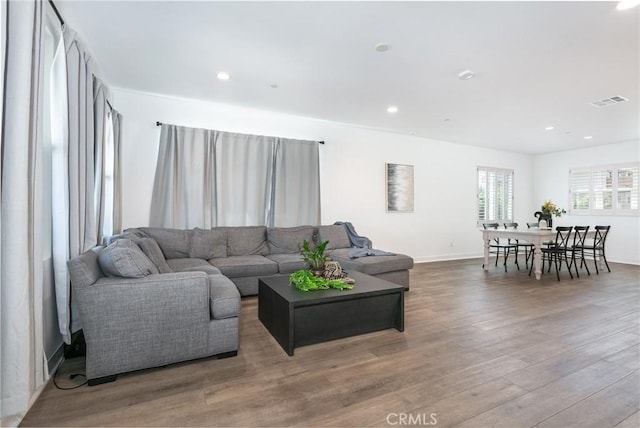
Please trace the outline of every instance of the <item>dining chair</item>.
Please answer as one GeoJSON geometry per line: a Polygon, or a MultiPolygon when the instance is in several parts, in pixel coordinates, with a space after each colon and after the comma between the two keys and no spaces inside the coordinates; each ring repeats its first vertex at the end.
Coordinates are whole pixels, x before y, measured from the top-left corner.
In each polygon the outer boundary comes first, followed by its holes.
{"type": "Polygon", "coordinates": [[[590,226],[574,226],[573,229],[574,230],[573,237],[573,244],[566,250],[571,253],[571,266],[575,265],[575,269],[577,277],[579,278],[578,265],[577,266],[576,254],[580,255],[580,260],[581,262],[580,267],[585,266],[589,276],[590,272],[587,265],[584,254],[584,248],[585,242],[590,226]]]}
{"type": "MultiPolygon", "coordinates": [[[[597,274],[599,274],[599,270],[598,266],[597,257],[599,257],[605,262],[608,272],[611,272],[610,268],[607,261],[605,253],[605,242],[611,226],[595,226],[595,234],[592,242],[585,243],[581,248],[585,255],[585,256],[592,255],[597,274]]],[[[581,268],[583,263],[586,267],[586,258],[581,263],[581,268]]]]}
{"type": "MultiPolygon", "coordinates": [[[[545,259],[549,261],[549,265],[548,272],[551,268],[551,263],[554,263],[558,282],[560,279],[559,272],[561,267],[562,261],[564,261],[569,271],[571,279],[573,279],[573,277],[567,256],[567,249],[569,246],[569,241],[572,234],[573,226],[558,226],[556,229],[556,235],[555,240],[551,246],[541,249],[542,253],[542,272],[544,272],[544,267],[545,259]]],[[[533,261],[532,261],[529,273],[530,276],[534,265],[533,261]]]]}
{"type": "MultiPolygon", "coordinates": [[[[496,259],[495,266],[497,266],[498,259],[500,254],[500,250],[502,250],[504,257],[504,267],[506,273],[507,271],[507,260],[510,253],[513,248],[515,255],[515,262],[519,271],[519,265],[517,259],[517,252],[518,248],[516,243],[507,242],[505,243],[503,239],[502,243],[499,238],[494,238],[492,242],[490,242],[489,247],[489,254],[496,254],[496,259]]],[[[485,230],[489,229],[493,229],[497,230],[500,224],[496,223],[483,223],[483,227],[485,230]]]]}
{"type": "MultiPolygon", "coordinates": [[[[534,249],[534,244],[512,238],[513,239],[509,239],[509,243],[515,242],[517,246],[516,255],[516,265],[518,265],[517,258],[519,250],[522,249],[524,250],[526,269],[528,269],[529,265],[528,266],[529,260],[532,256],[534,249]]],[[[508,230],[517,230],[518,226],[518,223],[512,222],[510,223],[504,223],[504,228],[508,230]]]]}

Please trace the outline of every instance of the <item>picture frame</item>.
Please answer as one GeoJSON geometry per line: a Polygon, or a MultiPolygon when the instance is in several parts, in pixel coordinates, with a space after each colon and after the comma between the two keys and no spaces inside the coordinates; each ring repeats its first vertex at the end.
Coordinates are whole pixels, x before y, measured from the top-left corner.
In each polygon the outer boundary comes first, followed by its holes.
{"type": "Polygon", "coordinates": [[[412,165],[389,163],[385,163],[385,176],[386,212],[414,212],[414,166],[412,165]]]}

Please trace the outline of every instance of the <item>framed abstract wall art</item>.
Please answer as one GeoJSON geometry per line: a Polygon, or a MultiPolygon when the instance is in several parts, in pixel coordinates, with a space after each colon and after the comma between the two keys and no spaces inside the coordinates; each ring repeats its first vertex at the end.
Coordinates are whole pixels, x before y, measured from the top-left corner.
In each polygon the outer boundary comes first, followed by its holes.
{"type": "Polygon", "coordinates": [[[414,212],[414,166],[401,164],[385,163],[386,185],[386,212],[414,212]]]}

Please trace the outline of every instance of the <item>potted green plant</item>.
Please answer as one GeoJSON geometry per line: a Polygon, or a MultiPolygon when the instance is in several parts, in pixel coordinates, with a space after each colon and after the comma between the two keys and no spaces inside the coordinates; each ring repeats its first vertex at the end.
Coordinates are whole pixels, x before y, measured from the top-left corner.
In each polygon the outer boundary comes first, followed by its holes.
{"type": "Polygon", "coordinates": [[[328,260],[328,256],[324,254],[325,249],[329,241],[325,241],[319,244],[314,248],[312,248],[307,240],[304,240],[301,246],[301,252],[303,259],[308,265],[310,270],[313,274],[317,276],[321,276],[324,270],[324,263],[328,260]]]}

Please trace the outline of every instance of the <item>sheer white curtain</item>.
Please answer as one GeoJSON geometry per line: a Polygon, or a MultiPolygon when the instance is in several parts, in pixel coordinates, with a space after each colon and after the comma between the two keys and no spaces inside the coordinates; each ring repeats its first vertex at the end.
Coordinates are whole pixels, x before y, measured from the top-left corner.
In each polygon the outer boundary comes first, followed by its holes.
{"type": "Polygon", "coordinates": [[[110,108],[108,88],[95,76],[91,57],[79,39],[76,32],[66,26],[63,30],[63,42],[59,47],[54,59],[52,80],[56,95],[52,97],[56,105],[52,107],[53,125],[53,195],[52,199],[53,253],[56,295],[59,328],[65,342],[70,343],[72,333],[82,328],[71,292],[71,287],[66,265],[67,260],[90,249],[101,242],[104,234],[110,235],[119,230],[121,222],[120,181],[119,175],[120,155],[120,131],[121,115],[110,108]]]}
{"type": "Polygon", "coordinates": [[[0,278],[1,282],[0,305],[0,416],[2,426],[14,425],[24,415],[35,393],[47,379],[46,360],[44,353],[43,328],[43,274],[42,251],[39,241],[42,224],[41,217],[43,196],[42,159],[43,81],[44,66],[43,61],[44,9],[46,5],[40,1],[1,2],[3,20],[2,55],[5,60],[3,64],[4,89],[2,96],[1,180],[0,231],[0,278]]]}
{"type": "Polygon", "coordinates": [[[232,133],[162,124],[159,151],[151,208],[150,222],[151,226],[182,228],[249,225],[290,226],[320,223],[319,155],[317,142],[232,133]]]}

